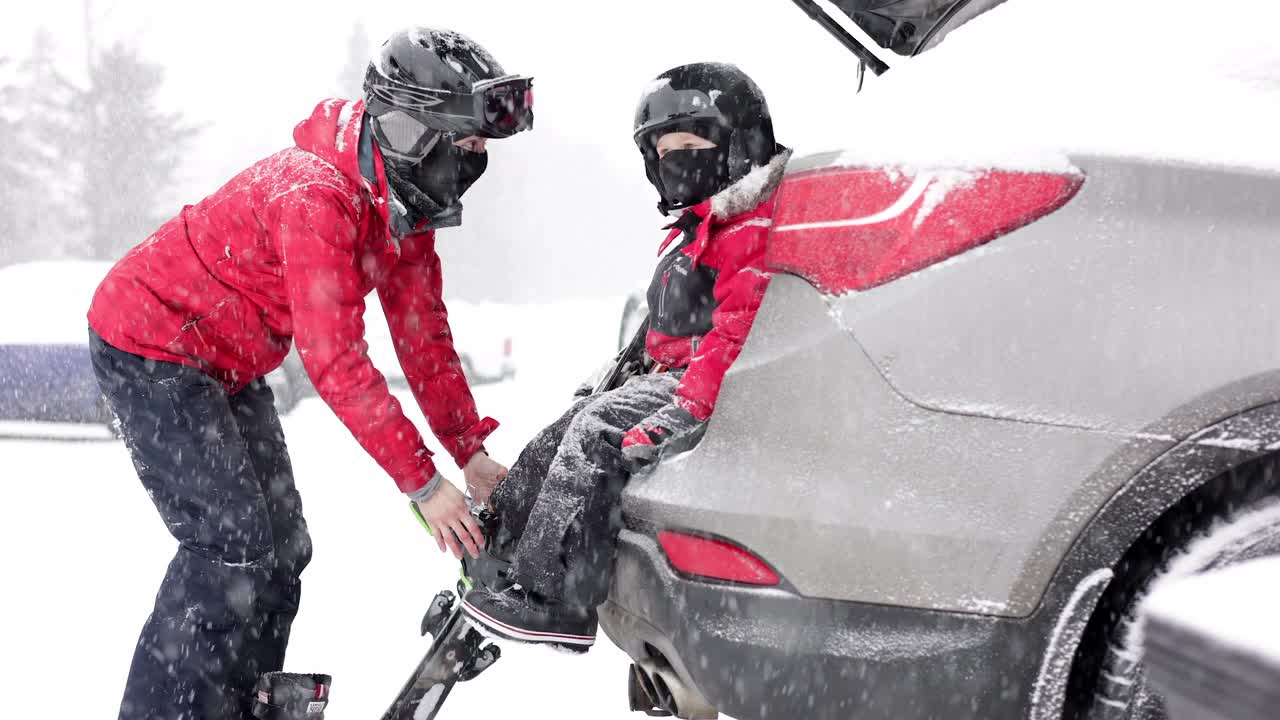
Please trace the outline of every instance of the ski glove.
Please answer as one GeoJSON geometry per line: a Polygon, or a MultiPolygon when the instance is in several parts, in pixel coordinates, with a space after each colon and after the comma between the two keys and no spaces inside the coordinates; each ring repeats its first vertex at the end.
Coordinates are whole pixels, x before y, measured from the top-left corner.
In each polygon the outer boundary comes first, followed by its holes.
{"type": "Polygon", "coordinates": [[[656,461],[663,447],[674,438],[686,437],[700,430],[705,421],[699,419],[690,412],[674,404],[670,403],[632,428],[622,438],[622,452],[633,472],[646,468],[656,461]]]}

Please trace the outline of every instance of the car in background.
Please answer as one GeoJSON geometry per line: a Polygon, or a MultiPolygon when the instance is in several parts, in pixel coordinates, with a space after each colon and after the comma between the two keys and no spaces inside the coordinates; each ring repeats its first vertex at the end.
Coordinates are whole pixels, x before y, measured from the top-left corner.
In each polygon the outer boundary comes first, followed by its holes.
{"type": "Polygon", "coordinates": [[[279,413],[284,414],[292,412],[302,400],[315,394],[314,388],[300,358],[296,346],[289,348],[291,349],[280,366],[267,375],[266,379],[273,392],[274,403],[279,413]]]}
{"type": "MultiPolygon", "coordinates": [[[[113,418],[99,390],[88,352],[88,328],[86,316],[94,291],[113,264],[99,261],[52,260],[17,264],[0,268],[0,330],[0,423],[13,432],[40,434],[58,427],[59,433],[113,426],[113,418]]],[[[311,389],[296,353],[291,352],[282,366],[268,376],[279,412],[288,413],[311,389]]]]}
{"type": "MultiPolygon", "coordinates": [[[[973,21],[936,48],[875,80],[882,104],[850,116],[849,150],[794,158],[779,190],[765,262],[774,275],[742,353],[726,376],[714,415],[698,445],[678,448],[624,489],[612,593],[599,610],[602,630],[633,659],[628,689],[633,710],[691,718],[734,718],[1129,720],[1167,717],[1141,663],[1142,598],[1172,559],[1203,547],[1202,566],[1219,566],[1280,548],[1280,523],[1273,519],[1238,544],[1223,529],[1280,498],[1280,325],[1271,317],[1280,305],[1280,148],[1274,142],[1280,66],[1269,24],[1240,25],[1238,18],[1275,10],[1258,0],[1221,19],[1158,0],[903,0],[832,0],[882,49],[915,56],[967,19],[973,21]],[[1233,74],[1219,82],[1194,79],[1220,67],[1233,74]],[[1250,65],[1253,57],[1278,59],[1269,68],[1250,65]],[[1177,61],[1192,46],[1195,64],[1177,61]]],[[[857,85],[851,70],[831,77],[834,102],[857,85]]],[[[823,22],[837,36],[844,23],[823,22]]]]}
{"type": "Polygon", "coordinates": [[[617,347],[620,350],[626,347],[641,326],[648,319],[648,308],[644,290],[637,290],[628,295],[624,303],[619,324],[617,347]]]}
{"type": "Polygon", "coordinates": [[[60,260],[17,264],[0,268],[0,357],[0,423],[11,424],[39,423],[106,427],[113,419],[101,395],[89,358],[87,312],[94,291],[111,263],[60,260]]]}
{"type": "MultiPolygon", "coordinates": [[[[472,303],[455,299],[446,302],[453,343],[468,382],[473,385],[500,382],[514,377],[513,340],[508,312],[503,306],[484,303],[472,303]]],[[[406,386],[404,373],[399,361],[382,308],[375,295],[366,298],[365,327],[365,338],[369,346],[368,352],[376,367],[392,385],[406,386]]]]}

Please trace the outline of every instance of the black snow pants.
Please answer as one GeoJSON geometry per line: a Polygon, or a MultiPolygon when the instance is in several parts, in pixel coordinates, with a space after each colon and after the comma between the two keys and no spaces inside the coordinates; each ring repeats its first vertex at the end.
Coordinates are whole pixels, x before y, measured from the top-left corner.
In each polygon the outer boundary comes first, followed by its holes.
{"type": "Polygon", "coordinates": [[[271,390],[261,378],[232,396],[213,378],[191,367],[145,359],[111,346],[90,331],[91,356],[98,381],[114,413],[142,483],[179,546],[166,573],[135,651],[118,717],[130,720],[212,720],[249,718],[253,685],[259,673],[280,670],[300,595],[300,574],[310,559],[311,546],[271,390]]]}
{"type": "Polygon", "coordinates": [[[540,432],[522,451],[504,481],[495,490],[492,501],[500,519],[495,554],[511,562],[515,578],[523,586],[547,598],[591,609],[607,600],[617,531],[621,525],[619,496],[630,475],[620,449],[623,433],[673,400],[679,373],[661,373],[636,377],[620,388],[578,401],[563,416],[540,432]]]}

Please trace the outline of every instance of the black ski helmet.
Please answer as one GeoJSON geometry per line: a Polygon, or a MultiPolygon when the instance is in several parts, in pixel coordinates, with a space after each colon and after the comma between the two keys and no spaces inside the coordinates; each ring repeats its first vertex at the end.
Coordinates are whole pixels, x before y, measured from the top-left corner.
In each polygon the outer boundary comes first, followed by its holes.
{"type": "Polygon", "coordinates": [[[488,155],[462,150],[453,145],[452,139],[473,135],[501,139],[533,127],[532,78],[509,74],[481,45],[456,31],[425,27],[413,27],[394,33],[385,41],[366,71],[364,90],[370,131],[384,158],[388,184],[402,208],[406,226],[417,229],[425,219],[456,224],[461,210],[459,198],[485,170],[488,155]]]}
{"type": "Polygon", "coordinates": [[[404,141],[422,133],[418,123],[441,133],[502,138],[532,127],[532,79],[509,75],[487,50],[469,38],[452,30],[424,27],[412,27],[392,34],[383,44],[366,71],[364,86],[366,107],[369,115],[382,121],[374,123],[375,138],[384,149],[392,148],[393,153],[403,154],[404,141]]]}
{"type": "Polygon", "coordinates": [[[659,210],[665,213],[675,208],[669,201],[659,171],[656,142],[664,133],[684,131],[694,133],[711,140],[726,149],[728,168],[726,186],[742,178],[755,167],[766,165],[780,149],[775,140],[770,114],[764,95],[752,79],[734,65],[723,63],[692,63],[668,70],[651,82],[642,95],[635,114],[633,138],[644,157],[647,177],[663,198],[659,203],[659,210]]]}

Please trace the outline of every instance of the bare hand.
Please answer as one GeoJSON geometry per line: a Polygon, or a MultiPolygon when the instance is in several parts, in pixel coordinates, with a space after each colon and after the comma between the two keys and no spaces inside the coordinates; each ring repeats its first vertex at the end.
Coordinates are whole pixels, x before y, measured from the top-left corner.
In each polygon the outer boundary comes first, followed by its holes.
{"type": "Polygon", "coordinates": [[[508,474],[507,468],[493,460],[484,452],[477,452],[467,463],[463,469],[465,481],[473,499],[478,503],[484,505],[488,504],[490,496],[494,489],[508,474]]]}
{"type": "Polygon", "coordinates": [[[449,550],[458,560],[462,559],[464,546],[473,559],[478,557],[484,542],[482,531],[474,518],[462,493],[451,483],[445,480],[427,500],[418,503],[418,507],[441,551],[449,550]]]}

